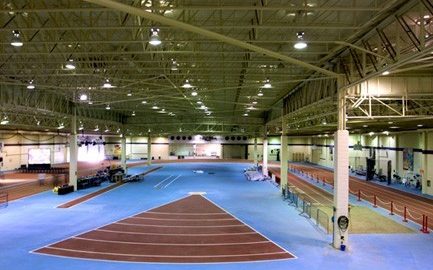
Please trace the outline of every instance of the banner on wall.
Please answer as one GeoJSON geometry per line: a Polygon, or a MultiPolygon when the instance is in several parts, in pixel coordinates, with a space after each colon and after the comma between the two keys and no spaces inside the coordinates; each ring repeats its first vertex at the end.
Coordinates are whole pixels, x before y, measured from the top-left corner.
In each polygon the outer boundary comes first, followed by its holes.
{"type": "Polygon", "coordinates": [[[404,170],[413,171],[414,169],[414,157],[413,148],[404,148],[403,151],[403,168],[404,170]]]}

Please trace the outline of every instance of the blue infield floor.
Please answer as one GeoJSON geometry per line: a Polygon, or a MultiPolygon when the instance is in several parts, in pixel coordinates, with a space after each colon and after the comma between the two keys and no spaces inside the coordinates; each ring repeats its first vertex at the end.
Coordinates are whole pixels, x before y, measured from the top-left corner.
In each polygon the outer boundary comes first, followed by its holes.
{"type": "MultiPolygon", "coordinates": [[[[281,199],[279,189],[268,182],[247,182],[242,173],[247,164],[218,163],[183,163],[181,164],[163,164],[163,168],[146,176],[143,182],[128,183],[83,203],[67,209],[55,208],[60,204],[98,189],[88,189],[63,196],[59,196],[49,191],[37,195],[11,202],[8,207],[0,209],[0,269],[15,270],[30,269],[34,270],[45,269],[79,270],[104,269],[233,269],[322,269],[432,269],[433,236],[424,234],[350,235],[350,249],[345,252],[337,251],[330,247],[331,237],[324,234],[314,226],[296,210],[281,199]],[[222,207],[233,215],[297,257],[296,259],[282,261],[214,264],[162,264],[95,261],[56,257],[30,253],[31,251],[84,232],[167,203],[195,191],[206,192],[206,197],[222,207]],[[193,173],[201,169],[203,173],[193,173]]],[[[149,167],[144,166],[130,169],[129,174],[147,171],[149,167]]]]}

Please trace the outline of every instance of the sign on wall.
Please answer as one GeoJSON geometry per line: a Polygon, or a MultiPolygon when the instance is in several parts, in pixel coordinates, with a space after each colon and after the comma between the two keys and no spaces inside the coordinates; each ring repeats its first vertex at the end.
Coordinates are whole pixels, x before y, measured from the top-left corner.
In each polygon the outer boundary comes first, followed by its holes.
{"type": "Polygon", "coordinates": [[[414,157],[413,148],[404,148],[403,151],[403,168],[404,170],[413,171],[414,169],[414,157]]]}
{"type": "Polygon", "coordinates": [[[28,164],[49,164],[51,163],[50,159],[51,155],[51,153],[50,149],[46,148],[33,148],[28,150],[28,164]]]}

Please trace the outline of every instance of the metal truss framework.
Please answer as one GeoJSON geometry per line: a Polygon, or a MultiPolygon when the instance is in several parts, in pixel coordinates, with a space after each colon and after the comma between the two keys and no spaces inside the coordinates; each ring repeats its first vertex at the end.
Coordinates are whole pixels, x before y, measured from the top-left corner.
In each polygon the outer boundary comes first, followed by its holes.
{"type": "MultiPolygon", "coordinates": [[[[263,131],[263,126],[281,126],[281,114],[289,119],[290,130],[302,133],[303,128],[318,126],[334,128],[336,108],[336,76],[344,73],[347,88],[376,76],[387,70],[403,75],[431,75],[429,59],[433,26],[430,19],[433,9],[430,0],[363,0],[311,1],[261,0],[222,0],[218,1],[150,0],[92,0],[87,1],[65,0],[7,0],[0,7],[0,77],[2,112],[10,117],[10,128],[29,126],[38,121],[44,129],[55,130],[62,122],[69,129],[73,108],[77,108],[78,126],[90,131],[146,133],[150,130],[163,134],[180,131],[203,133],[238,133],[257,134],[263,131]],[[159,27],[163,43],[159,48],[148,45],[150,27],[159,27]],[[293,45],[298,31],[304,31],[309,45],[307,50],[294,50],[293,45]],[[11,32],[19,30],[25,46],[18,49],[10,46],[11,32]],[[191,90],[180,87],[189,78],[199,95],[191,96],[191,90]],[[77,66],[76,70],[66,70],[64,66],[67,59],[73,59],[77,66]],[[31,79],[38,88],[32,92],[24,88],[31,79]],[[273,88],[263,89],[263,80],[271,78],[273,88]],[[109,78],[114,88],[101,88],[102,82],[109,78]],[[89,100],[83,103],[78,100],[81,94],[88,94],[89,100]],[[206,115],[199,104],[205,104],[211,114],[206,115]],[[257,95],[260,89],[265,96],[257,95]],[[173,71],[173,61],[178,64],[173,71]]],[[[393,108],[398,106],[384,102],[393,108]]],[[[364,108],[364,100],[359,107],[364,108]]]]}
{"type": "MultiPolygon", "coordinates": [[[[428,0],[408,1],[396,9],[373,28],[363,34],[349,46],[341,49],[329,62],[334,70],[339,70],[343,72],[345,80],[347,115],[348,124],[356,128],[372,123],[385,130],[390,128],[416,128],[416,124],[411,126],[406,125],[411,121],[431,119],[433,115],[430,105],[433,91],[430,87],[421,92],[415,87],[407,87],[409,82],[401,82],[402,78],[406,78],[415,86],[433,74],[433,65],[429,63],[433,49],[432,31],[433,3],[428,0]],[[394,82],[394,86],[404,84],[406,88],[404,92],[388,92],[368,94],[353,90],[360,87],[373,78],[386,79],[388,75],[394,82]]],[[[288,120],[292,133],[316,133],[327,132],[335,130],[337,119],[336,97],[337,93],[336,80],[327,80],[327,82],[308,81],[301,83],[284,98],[283,113],[288,120]]],[[[389,85],[388,90],[394,88],[389,85]]]]}

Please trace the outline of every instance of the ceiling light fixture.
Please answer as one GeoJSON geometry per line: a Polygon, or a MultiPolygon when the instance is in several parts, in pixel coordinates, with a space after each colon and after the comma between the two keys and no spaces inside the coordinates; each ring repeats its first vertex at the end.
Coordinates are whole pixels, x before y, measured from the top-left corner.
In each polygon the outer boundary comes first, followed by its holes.
{"type": "Polygon", "coordinates": [[[150,30],[151,34],[149,41],[149,45],[150,44],[153,46],[157,46],[161,44],[161,41],[159,35],[159,29],[157,28],[153,28],[150,30]]]}
{"type": "Polygon", "coordinates": [[[20,36],[20,32],[18,30],[14,30],[13,32],[12,30],[13,36],[10,44],[15,47],[19,47],[23,46],[23,43],[20,36]]]}
{"type": "Polygon", "coordinates": [[[260,90],[257,95],[257,96],[262,97],[263,96],[263,92],[260,90]]]}
{"type": "Polygon", "coordinates": [[[156,110],[160,108],[159,107],[155,105],[154,106],[153,104],[152,109],[156,110]]]}
{"type": "Polygon", "coordinates": [[[269,78],[267,78],[264,83],[263,88],[270,89],[268,88],[272,88],[272,86],[269,78]]]}
{"type": "Polygon", "coordinates": [[[177,71],[178,69],[178,65],[176,60],[172,59],[171,58],[172,63],[171,68],[172,71],[177,71]]]}
{"type": "Polygon", "coordinates": [[[0,122],[1,125],[5,125],[9,123],[8,117],[6,116],[4,116],[0,122]]]}
{"type": "Polygon", "coordinates": [[[197,96],[198,94],[196,90],[194,90],[191,92],[191,96],[197,96]]]}
{"type": "Polygon", "coordinates": [[[74,60],[73,59],[69,59],[66,61],[65,68],[69,70],[73,70],[77,68],[76,67],[74,63],[74,60]]]}
{"type": "Polygon", "coordinates": [[[384,76],[386,76],[390,74],[390,71],[385,71],[381,74],[384,76]]]}
{"type": "Polygon", "coordinates": [[[87,101],[88,97],[86,94],[81,94],[80,97],[80,101],[87,101]]]}
{"type": "Polygon", "coordinates": [[[95,132],[99,131],[99,127],[100,126],[96,125],[94,130],[95,132]]]}
{"type": "Polygon", "coordinates": [[[134,110],[131,115],[134,116],[136,116],[136,114],[134,110]]]}
{"type": "Polygon", "coordinates": [[[33,80],[30,80],[27,86],[27,90],[28,89],[32,90],[35,89],[35,85],[33,84],[33,80]]]}
{"type": "Polygon", "coordinates": [[[298,39],[296,43],[294,44],[294,48],[298,50],[301,50],[307,48],[308,45],[307,44],[304,40],[304,32],[299,32],[296,34],[298,39]]]}
{"type": "Polygon", "coordinates": [[[102,88],[114,88],[116,87],[111,84],[109,79],[106,79],[103,85],[102,84],[102,88]]]}
{"type": "Polygon", "coordinates": [[[58,127],[56,128],[59,129],[59,130],[64,128],[64,126],[65,128],[64,123],[60,123],[58,127]]]}
{"type": "Polygon", "coordinates": [[[130,90],[127,94],[128,97],[131,97],[132,96],[132,92],[130,90]]]}
{"type": "Polygon", "coordinates": [[[182,86],[182,88],[192,88],[193,87],[190,83],[188,79],[187,78],[182,86]]]}
{"type": "Polygon", "coordinates": [[[144,100],[140,103],[145,104],[147,104],[147,102],[148,101],[144,100]]]}
{"type": "Polygon", "coordinates": [[[244,113],[243,116],[246,117],[248,116],[248,113],[244,113]]]}
{"type": "Polygon", "coordinates": [[[110,104],[107,104],[105,108],[106,110],[110,110],[111,109],[110,104]]]}

